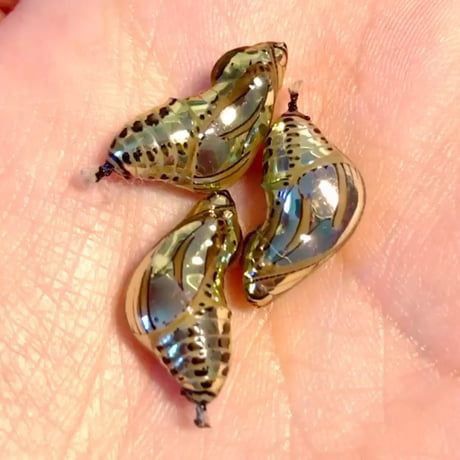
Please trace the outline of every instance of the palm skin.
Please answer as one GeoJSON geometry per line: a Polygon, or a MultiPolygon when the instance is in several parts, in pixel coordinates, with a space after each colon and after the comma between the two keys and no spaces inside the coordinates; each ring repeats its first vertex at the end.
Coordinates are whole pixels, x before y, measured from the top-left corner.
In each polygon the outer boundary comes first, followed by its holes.
{"type": "MultiPolygon", "coordinates": [[[[458,221],[456,210],[459,170],[460,37],[457,27],[460,5],[453,0],[363,0],[359,2],[257,0],[252,2],[115,0],[86,1],[24,0],[0,25],[1,243],[0,360],[0,457],[5,458],[226,458],[379,459],[458,458],[460,400],[458,221]],[[300,106],[361,170],[367,184],[368,204],[358,231],[340,253],[309,278],[264,310],[254,310],[242,301],[239,268],[234,269],[227,280],[229,302],[234,311],[232,368],[222,394],[209,406],[212,430],[197,430],[192,423],[193,409],[154,358],[139,348],[127,329],[122,302],[128,277],[143,255],[185,214],[197,197],[160,184],[129,184],[111,179],[92,187],[82,187],[78,179],[79,169],[99,164],[112,137],[127,120],[172,96],[185,96],[205,87],[212,63],[227,49],[264,40],[286,41],[290,51],[287,79],[304,81],[300,106]]],[[[240,184],[233,187],[244,231],[250,231],[265,215],[258,163],[240,184]]]]}

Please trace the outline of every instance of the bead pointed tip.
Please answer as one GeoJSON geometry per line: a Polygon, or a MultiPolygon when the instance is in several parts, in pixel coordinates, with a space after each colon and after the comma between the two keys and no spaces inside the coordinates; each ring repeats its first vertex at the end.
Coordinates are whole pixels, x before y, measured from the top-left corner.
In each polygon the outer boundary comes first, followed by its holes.
{"type": "Polygon", "coordinates": [[[94,175],[94,182],[98,182],[104,177],[110,176],[114,170],[114,168],[112,164],[108,162],[106,162],[98,168],[94,175]]]}
{"type": "Polygon", "coordinates": [[[298,103],[299,95],[302,84],[302,80],[297,80],[289,86],[288,90],[290,98],[290,100],[288,104],[288,112],[297,112],[298,110],[298,103]]]}
{"type": "Polygon", "coordinates": [[[208,421],[206,404],[204,403],[197,403],[196,406],[196,417],[194,420],[195,425],[200,428],[210,428],[211,426],[208,421]]]}

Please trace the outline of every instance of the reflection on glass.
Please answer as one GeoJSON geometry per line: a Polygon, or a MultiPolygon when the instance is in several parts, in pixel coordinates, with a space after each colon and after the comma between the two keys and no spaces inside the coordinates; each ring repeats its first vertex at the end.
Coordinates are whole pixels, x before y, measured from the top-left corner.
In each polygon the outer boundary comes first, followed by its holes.
{"type": "Polygon", "coordinates": [[[310,199],[313,210],[317,218],[322,219],[331,218],[336,210],[339,200],[338,183],[336,171],[332,165],[325,167],[320,167],[314,170],[307,172],[302,178],[299,183],[300,190],[303,196],[310,199]]]}
{"type": "Polygon", "coordinates": [[[278,194],[278,200],[282,205],[282,210],[275,236],[274,236],[268,249],[267,257],[270,261],[274,262],[280,258],[285,256],[286,250],[289,243],[294,236],[300,220],[301,197],[297,186],[279,189],[278,194]]]}
{"type": "Polygon", "coordinates": [[[189,133],[186,129],[182,129],[176,131],[172,133],[170,137],[172,142],[184,144],[189,138],[189,133]]]}
{"type": "Polygon", "coordinates": [[[148,293],[148,315],[152,324],[156,328],[163,327],[173,321],[185,308],[187,304],[187,299],[176,280],[168,275],[157,274],[150,278],[148,293]]]}
{"type": "Polygon", "coordinates": [[[235,108],[236,107],[230,106],[224,109],[221,114],[220,117],[222,123],[227,126],[233,123],[235,120],[237,116],[237,112],[235,108]]]}

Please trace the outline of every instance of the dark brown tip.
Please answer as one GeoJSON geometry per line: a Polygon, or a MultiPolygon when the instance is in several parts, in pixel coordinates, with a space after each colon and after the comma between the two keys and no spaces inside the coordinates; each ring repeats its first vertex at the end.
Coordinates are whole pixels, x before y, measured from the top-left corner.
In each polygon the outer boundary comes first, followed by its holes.
{"type": "Polygon", "coordinates": [[[207,410],[206,403],[197,403],[196,406],[196,417],[194,420],[195,425],[200,428],[210,428],[210,425],[207,418],[207,414],[206,412],[207,410]]]}
{"type": "Polygon", "coordinates": [[[109,176],[113,172],[114,168],[112,164],[108,162],[105,162],[104,164],[100,166],[98,170],[95,174],[96,180],[96,182],[98,182],[104,177],[109,176]]]}
{"type": "Polygon", "coordinates": [[[297,100],[298,102],[299,92],[293,89],[289,89],[290,100],[288,104],[288,111],[291,112],[296,112],[298,111],[297,100]]]}

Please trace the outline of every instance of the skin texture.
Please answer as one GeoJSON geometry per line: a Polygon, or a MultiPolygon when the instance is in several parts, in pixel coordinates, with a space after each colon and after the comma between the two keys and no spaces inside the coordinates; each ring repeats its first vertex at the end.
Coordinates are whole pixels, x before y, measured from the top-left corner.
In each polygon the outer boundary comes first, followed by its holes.
{"type": "MultiPolygon", "coordinates": [[[[0,290],[0,457],[7,459],[113,458],[384,459],[457,459],[460,430],[460,352],[458,179],[459,175],[460,63],[459,2],[452,0],[362,0],[358,2],[255,0],[251,2],[130,0],[23,0],[0,24],[0,137],[1,141],[0,190],[0,290]],[[193,410],[166,373],[131,337],[123,313],[124,289],[132,271],[153,244],[182,218],[197,197],[160,184],[130,184],[112,179],[91,187],[82,186],[79,169],[99,164],[112,137],[127,120],[172,96],[186,96],[206,86],[212,63],[226,49],[263,40],[283,40],[289,45],[290,59],[286,79],[305,81],[299,106],[360,169],[367,184],[368,202],[360,228],[339,255],[267,309],[257,311],[244,304],[240,287],[241,270],[234,269],[226,282],[233,311],[233,361],[227,384],[209,409],[212,430],[197,430],[192,423],[193,410]]],[[[258,184],[260,161],[233,190],[245,233],[264,218],[264,199],[258,184]]]]}

